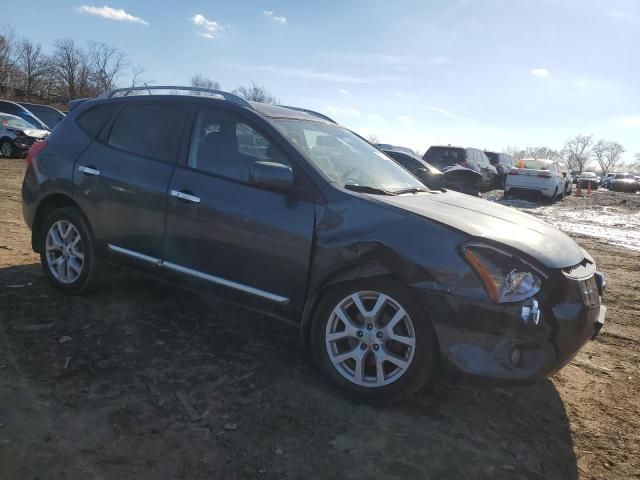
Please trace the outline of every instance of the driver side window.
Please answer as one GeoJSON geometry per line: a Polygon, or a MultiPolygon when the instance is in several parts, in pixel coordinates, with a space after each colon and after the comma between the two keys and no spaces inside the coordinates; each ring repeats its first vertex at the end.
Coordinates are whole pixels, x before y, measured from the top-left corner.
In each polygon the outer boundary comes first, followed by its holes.
{"type": "Polygon", "coordinates": [[[231,112],[207,108],[197,112],[192,135],[188,160],[188,166],[195,169],[248,183],[252,167],[255,162],[264,161],[279,163],[291,166],[286,156],[279,147],[240,116],[231,112]]]}

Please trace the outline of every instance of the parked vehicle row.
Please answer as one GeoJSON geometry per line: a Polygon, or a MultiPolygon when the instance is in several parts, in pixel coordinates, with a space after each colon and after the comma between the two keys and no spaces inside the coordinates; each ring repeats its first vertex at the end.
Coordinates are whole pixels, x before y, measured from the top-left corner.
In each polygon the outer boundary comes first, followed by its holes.
{"type": "Polygon", "coordinates": [[[462,167],[450,168],[443,172],[433,166],[407,148],[385,144],[378,144],[377,147],[401,166],[413,174],[426,186],[433,189],[446,188],[477,196],[480,190],[480,183],[482,179],[482,175],[474,170],[462,167]]]}
{"type": "Polygon", "coordinates": [[[10,100],[0,100],[0,113],[14,115],[19,117],[28,123],[34,128],[45,130],[53,130],[58,123],[64,119],[65,114],[51,106],[38,104],[9,101],[10,100]]]}
{"type": "MultiPolygon", "coordinates": [[[[605,282],[592,257],[567,236],[546,223],[510,207],[451,191],[426,188],[416,177],[353,132],[314,112],[251,102],[225,92],[207,90],[209,96],[177,95],[203,89],[182,87],[147,87],[106,92],[94,100],[79,101],[48,138],[30,149],[22,192],[24,218],[32,233],[32,244],[52,285],[65,292],[77,295],[96,287],[106,264],[124,265],[171,283],[212,293],[261,311],[300,322],[301,336],[319,367],[344,391],[363,400],[386,401],[407,397],[433,381],[444,368],[495,382],[529,382],[549,376],[568,362],[602,328],[606,309],[601,303],[605,282]]],[[[485,163],[487,156],[481,150],[446,148],[428,151],[436,167],[461,167],[458,161],[485,163]]],[[[551,184],[546,191],[560,189],[554,165],[532,160],[520,173],[551,184]]]]}

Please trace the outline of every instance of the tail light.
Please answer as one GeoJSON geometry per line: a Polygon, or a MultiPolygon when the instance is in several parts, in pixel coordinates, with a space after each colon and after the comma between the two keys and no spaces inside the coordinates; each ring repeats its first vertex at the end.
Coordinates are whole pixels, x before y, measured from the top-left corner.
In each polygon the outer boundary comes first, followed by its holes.
{"type": "Polygon", "coordinates": [[[47,146],[47,142],[45,141],[41,141],[33,144],[27,152],[26,161],[29,166],[32,165],[33,159],[47,146]]]}
{"type": "Polygon", "coordinates": [[[547,179],[552,178],[552,175],[549,173],[540,173],[537,175],[539,178],[543,178],[547,179]]]}

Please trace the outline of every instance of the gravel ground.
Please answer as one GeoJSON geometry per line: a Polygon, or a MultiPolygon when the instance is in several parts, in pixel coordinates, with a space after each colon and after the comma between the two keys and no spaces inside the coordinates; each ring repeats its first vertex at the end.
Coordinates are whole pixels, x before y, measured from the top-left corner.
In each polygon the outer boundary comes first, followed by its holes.
{"type": "MultiPolygon", "coordinates": [[[[121,275],[101,292],[87,297],[67,297],[50,288],[29,245],[29,233],[21,218],[19,192],[25,161],[0,159],[0,476],[3,480],[112,478],[153,479],[319,478],[610,479],[640,478],[640,329],[638,323],[640,252],[610,245],[606,240],[580,235],[575,238],[594,255],[609,279],[607,325],[597,340],[588,344],[569,365],[551,379],[523,388],[471,388],[446,381],[404,403],[384,408],[356,405],[335,392],[306,361],[298,346],[298,331],[294,326],[129,275],[121,275]]],[[[600,192],[587,199],[570,198],[547,208],[560,214],[578,209],[620,208],[630,215],[639,211],[634,199],[600,192]]],[[[519,205],[534,214],[541,214],[537,207],[519,205]]]]}

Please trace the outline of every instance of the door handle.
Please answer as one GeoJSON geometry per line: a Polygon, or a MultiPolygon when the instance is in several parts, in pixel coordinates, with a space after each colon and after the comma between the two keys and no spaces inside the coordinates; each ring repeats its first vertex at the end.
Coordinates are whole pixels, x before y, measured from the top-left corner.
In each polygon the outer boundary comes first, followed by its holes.
{"type": "Polygon", "coordinates": [[[100,171],[96,169],[92,166],[79,166],[78,169],[81,172],[87,175],[94,176],[98,176],[100,175],[100,171]]]}
{"type": "Polygon", "coordinates": [[[170,195],[177,198],[188,202],[195,203],[200,203],[200,198],[196,196],[191,192],[187,190],[180,191],[172,190],[171,189],[170,194],[170,195]]]}

